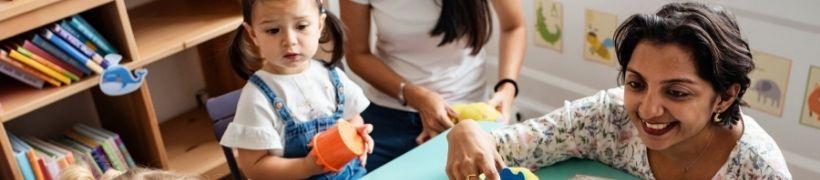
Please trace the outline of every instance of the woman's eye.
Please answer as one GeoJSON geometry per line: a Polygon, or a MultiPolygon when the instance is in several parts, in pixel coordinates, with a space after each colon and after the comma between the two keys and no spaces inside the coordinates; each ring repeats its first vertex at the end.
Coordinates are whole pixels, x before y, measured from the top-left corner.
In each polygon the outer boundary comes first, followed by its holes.
{"type": "Polygon", "coordinates": [[[281,30],[278,28],[274,28],[266,30],[267,33],[271,34],[275,34],[279,32],[281,30]]]}
{"type": "Polygon", "coordinates": [[[682,91],[674,90],[668,90],[667,93],[670,96],[676,98],[681,98],[689,96],[691,94],[682,91]]]}
{"type": "Polygon", "coordinates": [[[629,81],[628,83],[627,81],[627,86],[631,89],[638,90],[642,90],[644,88],[642,84],[636,81],[629,81]]]}

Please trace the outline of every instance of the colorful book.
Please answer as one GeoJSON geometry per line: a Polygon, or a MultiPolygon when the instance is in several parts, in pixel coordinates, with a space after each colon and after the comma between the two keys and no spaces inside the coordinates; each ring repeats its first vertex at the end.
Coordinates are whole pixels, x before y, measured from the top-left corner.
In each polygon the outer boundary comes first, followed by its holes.
{"type": "Polygon", "coordinates": [[[32,74],[34,72],[28,72],[31,71],[24,68],[26,67],[18,62],[13,61],[6,55],[8,54],[4,50],[0,50],[0,72],[9,76],[19,81],[41,90],[46,82],[41,79],[39,79],[36,75],[32,74]]]}
{"type": "Polygon", "coordinates": [[[60,151],[53,148],[43,143],[45,143],[45,142],[41,140],[31,137],[25,137],[22,139],[36,150],[54,159],[57,164],[58,168],[61,169],[67,168],[71,164],[68,159],[68,154],[64,154],[64,151],[60,151]]]}
{"type": "Polygon", "coordinates": [[[27,151],[27,156],[32,169],[36,178],[36,179],[41,180],[45,179],[45,177],[42,172],[43,171],[39,165],[38,166],[38,162],[40,159],[37,155],[33,148],[23,141],[16,137],[14,137],[14,140],[21,144],[25,149],[29,149],[28,153],[27,151]]]}
{"type": "Polygon", "coordinates": [[[70,44],[75,48],[85,55],[98,64],[103,68],[107,68],[108,66],[107,62],[103,61],[103,57],[98,54],[87,46],[77,38],[67,31],[59,24],[55,24],[51,29],[53,33],[54,33],[70,44]]]}
{"type": "Polygon", "coordinates": [[[76,129],[82,129],[89,132],[94,133],[106,139],[111,144],[118,149],[121,154],[121,158],[125,161],[123,163],[127,164],[128,168],[132,168],[137,167],[133,159],[121,139],[118,134],[99,128],[95,128],[88,126],[84,124],[77,124],[73,127],[76,129]]]}
{"type": "Polygon", "coordinates": [[[60,170],[61,170],[56,158],[36,149],[34,149],[34,150],[41,159],[37,162],[39,162],[40,166],[44,173],[44,179],[49,180],[58,180],[59,178],[60,170]]]}
{"type": "Polygon", "coordinates": [[[101,173],[104,172],[110,168],[110,163],[105,159],[104,155],[100,155],[95,152],[94,149],[88,147],[76,141],[71,139],[66,136],[61,136],[55,140],[64,145],[71,147],[71,148],[80,152],[84,154],[89,154],[92,159],[94,163],[93,165],[98,169],[101,173]]]}
{"type": "Polygon", "coordinates": [[[16,160],[17,160],[18,166],[25,180],[37,180],[33,170],[27,155],[27,152],[31,151],[31,149],[25,149],[25,147],[16,141],[16,137],[12,134],[8,134],[10,140],[12,144],[12,148],[13,154],[16,160]]]}
{"type": "Polygon", "coordinates": [[[70,56],[96,73],[101,74],[103,70],[102,67],[91,60],[72,46],[67,42],[53,33],[49,29],[44,29],[42,34],[43,38],[48,40],[54,45],[65,52],[70,56]]]}
{"type": "Polygon", "coordinates": [[[47,142],[43,140],[31,137],[24,137],[25,141],[27,142],[36,149],[40,149],[42,151],[47,153],[56,155],[58,157],[61,164],[61,168],[64,168],[75,163],[76,161],[72,152],[68,151],[68,150],[51,143],[47,142]]]}
{"type": "Polygon", "coordinates": [[[127,164],[123,158],[121,153],[117,147],[113,142],[113,139],[107,139],[101,136],[86,130],[87,129],[78,128],[76,125],[73,129],[76,133],[87,138],[92,141],[100,145],[106,154],[106,155],[115,169],[122,171],[126,171],[128,168],[127,164]]]}
{"type": "MultiPolygon", "coordinates": [[[[75,160],[77,164],[88,168],[92,173],[95,178],[99,178],[102,174],[100,169],[92,155],[90,149],[87,148],[77,147],[78,145],[71,144],[62,142],[62,140],[58,141],[59,140],[49,140],[49,142],[53,144],[61,147],[72,152],[75,156],[75,160]]],[[[71,141],[64,138],[61,139],[71,141]]]]}
{"type": "Polygon", "coordinates": [[[104,55],[112,54],[117,52],[113,46],[83,18],[79,15],[74,15],[68,19],[68,23],[81,34],[93,42],[98,48],[98,53],[104,55]]]}
{"type": "Polygon", "coordinates": [[[44,58],[37,55],[31,52],[27,49],[21,46],[18,46],[17,49],[18,52],[43,65],[54,70],[73,81],[79,81],[79,77],[76,75],[49,61],[44,58]]]}
{"type": "Polygon", "coordinates": [[[64,84],[70,84],[71,82],[69,78],[64,76],[56,71],[45,66],[21,54],[15,50],[11,49],[13,50],[9,50],[9,57],[29,66],[41,72],[49,77],[59,81],[64,84]]]}
{"type": "Polygon", "coordinates": [[[62,20],[59,24],[68,32],[82,42],[88,47],[94,51],[97,52],[98,49],[94,43],[86,37],[82,35],[79,31],[72,27],[66,20],[62,20]]]}
{"type": "Polygon", "coordinates": [[[92,73],[90,69],[83,64],[81,64],[79,60],[76,60],[66,54],[40,36],[35,34],[31,41],[36,45],[52,55],[57,58],[71,65],[79,70],[83,72],[84,75],[89,75],[92,73]]]}
{"type": "Polygon", "coordinates": [[[90,139],[79,134],[72,129],[62,133],[68,138],[80,144],[90,148],[92,150],[95,160],[101,160],[101,168],[104,172],[111,168],[114,168],[113,163],[115,162],[109,158],[109,157],[103,149],[101,145],[90,139]]]}
{"type": "Polygon", "coordinates": [[[29,51],[34,54],[55,64],[77,76],[81,78],[84,74],[79,70],[70,64],[69,64],[64,61],[60,60],[48,53],[44,50],[31,42],[29,40],[25,40],[22,46],[29,51]]]}

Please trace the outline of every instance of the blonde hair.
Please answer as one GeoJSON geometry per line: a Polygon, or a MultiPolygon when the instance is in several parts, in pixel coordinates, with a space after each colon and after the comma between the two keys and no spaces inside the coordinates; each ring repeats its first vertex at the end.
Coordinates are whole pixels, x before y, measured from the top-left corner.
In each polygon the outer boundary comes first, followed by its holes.
{"type": "MultiPolygon", "coordinates": [[[[179,180],[197,180],[201,179],[200,177],[175,173],[176,172],[139,167],[130,169],[124,172],[112,169],[107,170],[100,178],[102,180],[164,180],[168,179],[179,180]]],[[[72,165],[62,170],[59,179],[62,180],[96,180],[88,168],[76,165],[72,165]]]]}

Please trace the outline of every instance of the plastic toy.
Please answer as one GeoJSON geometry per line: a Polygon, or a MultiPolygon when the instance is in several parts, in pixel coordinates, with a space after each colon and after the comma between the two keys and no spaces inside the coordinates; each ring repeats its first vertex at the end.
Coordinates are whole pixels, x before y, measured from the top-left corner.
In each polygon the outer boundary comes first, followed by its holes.
{"type": "Polygon", "coordinates": [[[332,127],[323,132],[318,134],[312,139],[310,143],[313,147],[309,155],[317,157],[316,163],[321,166],[323,166],[326,171],[337,172],[343,168],[347,163],[365,152],[365,147],[363,138],[357,133],[356,128],[346,121],[340,120],[332,127]]]}
{"type": "Polygon", "coordinates": [[[502,169],[499,173],[500,179],[503,180],[538,180],[539,178],[528,169],[527,168],[519,167],[507,167],[502,169]]]}
{"type": "Polygon", "coordinates": [[[462,120],[471,119],[478,121],[486,121],[495,122],[501,117],[501,113],[488,104],[484,103],[473,103],[467,104],[461,103],[463,104],[454,104],[452,107],[454,111],[458,114],[457,118],[453,119],[454,123],[457,123],[462,120]]]}

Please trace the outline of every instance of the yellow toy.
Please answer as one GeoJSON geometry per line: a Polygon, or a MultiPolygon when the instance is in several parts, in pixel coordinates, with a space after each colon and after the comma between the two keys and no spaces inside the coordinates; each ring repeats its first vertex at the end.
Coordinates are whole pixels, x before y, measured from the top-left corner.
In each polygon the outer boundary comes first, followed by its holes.
{"type": "Polygon", "coordinates": [[[495,122],[501,117],[501,113],[488,104],[484,103],[472,103],[468,104],[464,103],[455,104],[451,107],[459,116],[453,119],[454,123],[457,123],[462,120],[471,119],[478,121],[484,121],[495,122]]]}

